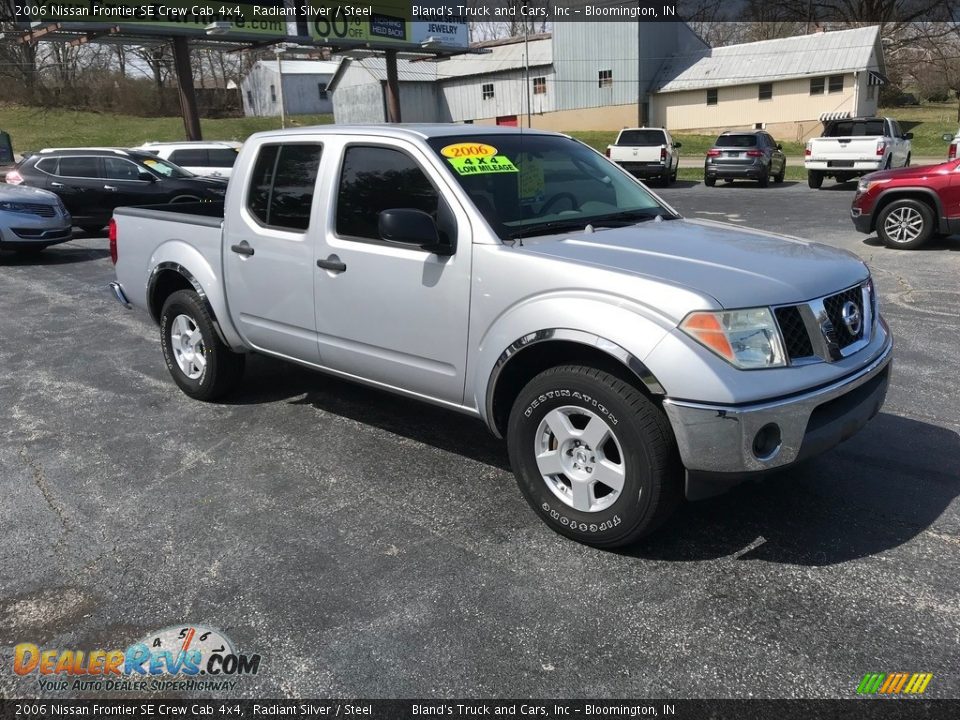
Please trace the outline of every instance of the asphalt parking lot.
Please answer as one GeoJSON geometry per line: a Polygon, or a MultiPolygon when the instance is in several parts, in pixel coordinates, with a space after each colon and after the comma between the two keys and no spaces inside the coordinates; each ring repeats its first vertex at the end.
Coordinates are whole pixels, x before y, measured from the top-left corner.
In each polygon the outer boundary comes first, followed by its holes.
{"type": "Polygon", "coordinates": [[[11,674],[11,646],[20,641],[61,648],[121,648],[157,629],[195,622],[221,629],[244,651],[262,654],[260,674],[240,680],[231,697],[851,697],[864,672],[931,672],[928,697],[960,697],[960,435],[960,292],[960,238],[932,242],[926,250],[899,253],[855,232],[847,216],[853,184],[816,191],[794,182],[762,189],[747,183],[711,188],[684,182],[658,192],[683,213],[815,239],[856,252],[871,265],[897,345],[893,383],[883,413],[849,442],[802,467],[712,500],[687,505],[657,534],[625,554],[594,550],[557,537],[528,510],[513,482],[504,448],[477,421],[259,357],[249,363],[246,388],[222,405],[190,401],[167,376],[154,327],[146,315],[121,308],[105,289],[113,274],[104,238],[79,238],[31,260],[0,254],[0,555],[0,698],[37,696],[36,680],[11,674]]]}

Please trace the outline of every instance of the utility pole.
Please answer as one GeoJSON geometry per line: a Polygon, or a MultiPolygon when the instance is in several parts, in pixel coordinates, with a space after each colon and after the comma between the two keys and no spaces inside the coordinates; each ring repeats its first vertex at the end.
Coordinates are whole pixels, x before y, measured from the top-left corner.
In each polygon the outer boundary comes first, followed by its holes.
{"type": "Polygon", "coordinates": [[[386,93],[387,122],[392,123],[401,123],[401,111],[399,95],[400,90],[399,85],[397,51],[391,49],[385,51],[385,59],[387,76],[386,93]]]}
{"type": "Polygon", "coordinates": [[[193,81],[189,45],[186,37],[182,36],[173,37],[173,44],[174,64],[177,75],[180,101],[187,140],[194,141],[202,140],[202,134],[193,81]]]}
{"type": "Polygon", "coordinates": [[[279,44],[275,49],[277,61],[278,82],[279,90],[278,98],[279,100],[281,124],[281,129],[285,128],[285,113],[284,88],[281,57],[286,48],[279,44]]]}
{"type": "Polygon", "coordinates": [[[529,60],[529,22],[524,19],[524,56],[526,95],[527,115],[527,127],[532,128],[531,109],[530,65],[529,60]]]}

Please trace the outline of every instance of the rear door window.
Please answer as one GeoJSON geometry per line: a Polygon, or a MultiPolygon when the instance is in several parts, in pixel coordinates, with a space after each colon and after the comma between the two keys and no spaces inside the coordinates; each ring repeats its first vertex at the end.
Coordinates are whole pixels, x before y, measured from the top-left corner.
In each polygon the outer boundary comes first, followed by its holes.
{"type": "Polygon", "coordinates": [[[247,206],[249,211],[261,224],[271,227],[298,232],[308,230],[312,204],[323,146],[316,144],[262,145],[255,163],[248,194],[247,206]]]}
{"type": "Polygon", "coordinates": [[[176,165],[183,167],[202,167],[207,166],[207,151],[202,149],[185,149],[181,150],[176,150],[171,153],[169,160],[176,165]]]}
{"type": "Polygon", "coordinates": [[[59,158],[59,166],[57,174],[62,177],[85,178],[97,178],[101,177],[100,168],[100,158],[91,156],[77,157],[63,156],[59,158]]]}
{"type": "Polygon", "coordinates": [[[234,164],[238,155],[238,151],[231,148],[213,149],[207,151],[207,162],[206,167],[225,168],[231,168],[234,164]]]}

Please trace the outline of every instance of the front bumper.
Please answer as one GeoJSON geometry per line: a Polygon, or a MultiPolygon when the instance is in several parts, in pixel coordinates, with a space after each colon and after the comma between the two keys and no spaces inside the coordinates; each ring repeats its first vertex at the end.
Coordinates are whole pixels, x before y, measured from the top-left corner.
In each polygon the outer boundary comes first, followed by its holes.
{"type": "Polygon", "coordinates": [[[892,342],[889,337],[881,352],[865,367],[835,383],[806,393],[750,405],[718,406],[666,399],[663,404],[674,431],[682,460],[688,471],[712,474],[727,474],[731,479],[748,477],[752,474],[783,467],[825,451],[852,436],[879,412],[887,393],[892,357],[892,342]],[[758,433],[771,426],[777,427],[780,441],[771,452],[769,442],[759,456],[756,450],[758,433]]]}
{"type": "Polygon", "coordinates": [[[872,221],[872,214],[868,213],[863,213],[860,208],[854,207],[851,210],[851,218],[857,231],[868,234],[873,230],[872,221]]]}
{"type": "Polygon", "coordinates": [[[7,249],[44,247],[73,240],[70,216],[53,218],[38,218],[18,215],[12,222],[4,223],[0,229],[0,246],[7,249]]]}

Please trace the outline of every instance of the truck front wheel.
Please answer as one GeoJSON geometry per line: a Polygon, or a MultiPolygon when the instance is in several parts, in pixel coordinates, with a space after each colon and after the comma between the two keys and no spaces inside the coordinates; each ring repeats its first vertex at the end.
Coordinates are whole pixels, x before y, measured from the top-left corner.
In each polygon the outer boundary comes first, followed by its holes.
{"type": "Polygon", "coordinates": [[[510,413],[507,438],[510,458],[520,490],[535,512],[556,532],[594,547],[611,548],[627,545],[656,529],[675,508],[681,497],[680,462],[669,423],[663,412],[635,387],[601,370],[571,365],[549,369],[534,378],[520,393],[510,413]]]}
{"type": "Polygon", "coordinates": [[[171,376],[184,393],[193,398],[206,401],[214,400],[224,395],[238,382],[243,372],[245,356],[231,351],[217,336],[211,317],[198,294],[191,290],[180,290],[171,294],[164,304],[160,320],[161,342],[164,359],[171,376]]]}

